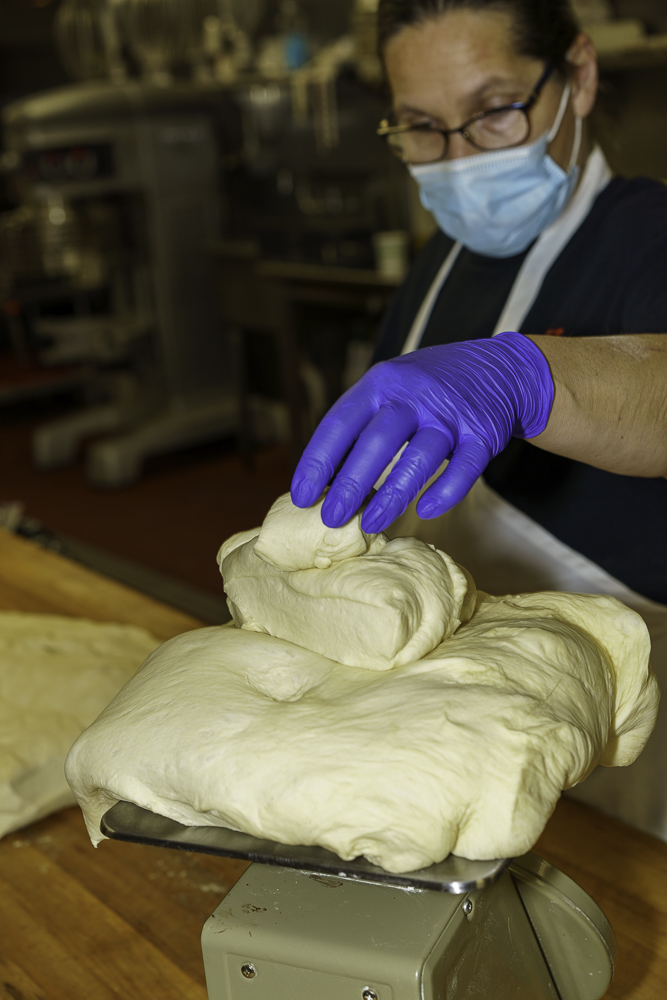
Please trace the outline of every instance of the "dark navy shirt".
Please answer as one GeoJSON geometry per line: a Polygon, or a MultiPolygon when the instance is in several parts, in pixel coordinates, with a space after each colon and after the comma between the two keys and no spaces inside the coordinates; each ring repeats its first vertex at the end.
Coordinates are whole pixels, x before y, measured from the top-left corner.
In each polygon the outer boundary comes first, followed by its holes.
{"type": "MultiPolygon", "coordinates": [[[[530,335],[585,336],[643,333],[667,333],[667,187],[652,180],[614,178],[598,196],[591,211],[547,273],[539,293],[522,326],[522,332],[530,335]]],[[[639,593],[667,605],[667,480],[616,475],[542,451],[522,441],[513,440],[505,451],[489,464],[484,478],[493,489],[556,536],[639,593]]],[[[491,336],[527,253],[504,259],[482,257],[463,248],[435,304],[420,347],[491,336]]],[[[388,312],[375,352],[375,361],[399,355],[416,314],[453,242],[438,231],[421,251],[388,312]]]]}

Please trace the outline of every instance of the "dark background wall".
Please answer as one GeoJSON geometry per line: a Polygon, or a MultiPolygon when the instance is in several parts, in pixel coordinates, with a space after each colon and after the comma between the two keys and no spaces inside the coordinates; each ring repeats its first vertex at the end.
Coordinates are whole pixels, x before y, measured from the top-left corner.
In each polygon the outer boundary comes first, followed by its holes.
{"type": "MultiPolygon", "coordinates": [[[[649,57],[645,60],[638,58],[626,68],[608,69],[604,71],[601,112],[598,116],[598,134],[612,165],[618,172],[629,176],[643,174],[667,180],[667,51],[655,57],[653,66],[649,57]]],[[[638,18],[644,22],[650,32],[658,34],[667,33],[667,2],[663,0],[615,0],[614,9],[620,18],[638,18]]]]}
{"type": "Polygon", "coordinates": [[[618,17],[624,18],[629,17],[635,17],[644,21],[650,30],[657,32],[667,32],[667,5],[664,0],[615,0],[614,7],[618,17]]]}
{"type": "Polygon", "coordinates": [[[52,34],[53,19],[57,8],[57,0],[0,0],[0,100],[3,104],[14,97],[60,84],[67,79],[56,52],[52,34]]]}

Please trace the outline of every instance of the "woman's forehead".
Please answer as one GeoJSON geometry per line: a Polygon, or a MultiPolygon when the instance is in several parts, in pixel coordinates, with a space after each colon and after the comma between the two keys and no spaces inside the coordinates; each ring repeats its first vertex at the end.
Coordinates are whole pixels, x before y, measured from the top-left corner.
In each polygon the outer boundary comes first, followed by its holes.
{"type": "Polygon", "coordinates": [[[517,52],[510,15],[496,11],[473,12],[459,9],[402,29],[388,41],[383,55],[396,106],[423,107],[424,103],[447,99],[456,105],[482,99],[490,92],[510,92],[513,88],[520,92],[533,85],[535,72],[541,63],[517,52]]]}

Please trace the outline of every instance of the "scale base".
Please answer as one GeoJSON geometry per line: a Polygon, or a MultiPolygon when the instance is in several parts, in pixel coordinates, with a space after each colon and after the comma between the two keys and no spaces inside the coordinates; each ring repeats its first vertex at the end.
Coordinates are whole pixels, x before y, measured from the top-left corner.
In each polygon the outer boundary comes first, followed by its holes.
{"type": "Polygon", "coordinates": [[[248,869],[206,923],[201,937],[209,1000],[465,1000],[473,996],[482,1000],[599,1000],[612,979],[615,944],[611,929],[594,902],[570,879],[532,854],[516,861],[492,886],[462,896],[338,877],[255,863],[248,869]]]}
{"type": "Polygon", "coordinates": [[[429,868],[400,875],[391,874],[361,858],[345,861],[321,847],[285,845],[218,827],[188,827],[127,802],[118,802],[103,817],[100,831],[110,838],[254,861],[203,927],[202,945],[209,1000],[470,1000],[599,1000],[611,983],[616,944],[612,929],[598,905],[566,875],[532,853],[514,860],[470,861],[452,856],[429,868]]]}

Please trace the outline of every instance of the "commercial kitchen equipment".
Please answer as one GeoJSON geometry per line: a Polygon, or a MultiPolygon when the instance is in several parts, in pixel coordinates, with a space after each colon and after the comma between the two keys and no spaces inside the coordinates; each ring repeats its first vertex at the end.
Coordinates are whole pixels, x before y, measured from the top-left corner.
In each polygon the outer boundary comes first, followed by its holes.
{"type": "MultiPolygon", "coordinates": [[[[38,316],[33,326],[46,363],[80,362],[106,370],[112,397],[39,429],[33,442],[37,465],[49,469],[73,460],[83,440],[101,432],[116,434],[88,447],[88,478],[100,486],[118,486],[136,479],[147,456],[235,433],[238,421],[233,354],[216,317],[215,272],[208,245],[220,233],[219,157],[214,114],[220,99],[219,88],[192,84],[161,87],[133,80],[115,84],[101,81],[70,85],[15,101],[4,108],[2,119],[6,149],[3,161],[23,202],[48,229],[52,272],[42,275],[39,294],[49,297],[97,284],[107,293],[107,309],[70,315],[38,316]],[[96,277],[85,272],[96,261],[96,277]]],[[[31,281],[16,281],[15,296],[30,295],[31,281]]]]}
{"type": "Polygon", "coordinates": [[[324,848],[282,845],[219,827],[187,827],[126,802],[118,802],[102,818],[101,831],[112,839],[245,859],[253,862],[207,921],[201,937],[209,1000],[429,1000],[460,1000],[472,996],[492,1000],[598,1000],[606,991],[612,978],[616,944],[612,928],[595,902],[572,880],[532,852],[514,860],[470,861],[452,856],[422,871],[393,875],[361,858],[346,862],[324,848]]]}

